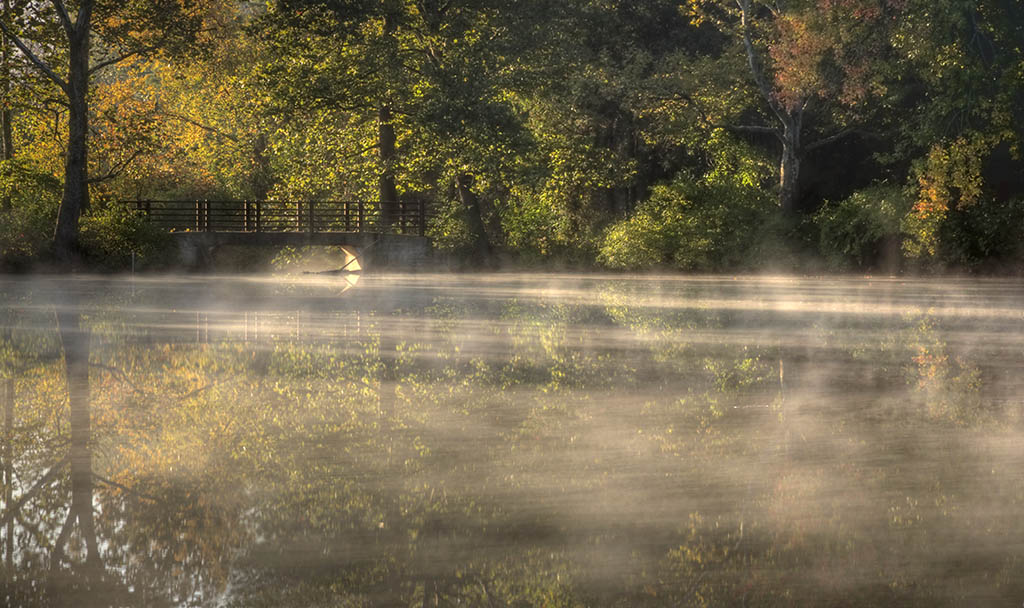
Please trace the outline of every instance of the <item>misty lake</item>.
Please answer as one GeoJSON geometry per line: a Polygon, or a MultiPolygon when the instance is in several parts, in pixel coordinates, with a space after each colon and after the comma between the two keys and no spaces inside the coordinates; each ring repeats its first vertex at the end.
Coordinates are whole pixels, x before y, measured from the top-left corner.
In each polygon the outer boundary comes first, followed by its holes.
{"type": "Polygon", "coordinates": [[[354,285],[343,277],[0,277],[0,395],[3,475],[0,606],[855,606],[1020,606],[1024,597],[1024,285],[1018,280],[920,280],[893,278],[669,277],[504,274],[478,275],[365,275],[354,285]]]}

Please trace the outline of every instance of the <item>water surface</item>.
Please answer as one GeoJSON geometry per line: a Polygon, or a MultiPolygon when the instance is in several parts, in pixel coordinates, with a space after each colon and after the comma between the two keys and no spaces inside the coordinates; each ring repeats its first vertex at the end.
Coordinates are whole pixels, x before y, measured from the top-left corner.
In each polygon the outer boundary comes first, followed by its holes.
{"type": "Polygon", "coordinates": [[[696,277],[499,275],[366,275],[353,289],[339,279],[294,277],[0,278],[0,405],[3,411],[2,573],[0,603],[13,606],[583,606],[1020,605],[1024,598],[1024,287],[1019,281],[696,277]]]}

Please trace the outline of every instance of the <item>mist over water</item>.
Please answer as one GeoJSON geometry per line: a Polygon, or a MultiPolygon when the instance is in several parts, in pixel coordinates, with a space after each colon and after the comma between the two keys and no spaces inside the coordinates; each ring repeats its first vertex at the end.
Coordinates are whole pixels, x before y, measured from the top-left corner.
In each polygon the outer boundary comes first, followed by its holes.
{"type": "Polygon", "coordinates": [[[582,606],[1021,605],[1024,589],[1024,289],[1018,281],[494,274],[458,275],[364,275],[354,288],[335,277],[0,278],[0,405],[3,415],[2,605],[161,606],[582,606]]]}

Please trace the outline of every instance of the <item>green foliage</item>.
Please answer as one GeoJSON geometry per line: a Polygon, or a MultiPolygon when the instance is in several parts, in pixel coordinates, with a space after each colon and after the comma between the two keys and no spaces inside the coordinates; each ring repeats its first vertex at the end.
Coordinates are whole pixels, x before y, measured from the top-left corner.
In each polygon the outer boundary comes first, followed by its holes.
{"type": "Polygon", "coordinates": [[[606,231],[598,258],[599,262],[611,268],[642,270],[666,264],[674,239],[676,226],[683,221],[681,214],[649,205],[643,205],[631,218],[613,225],[606,231]]]}
{"type": "Polygon", "coordinates": [[[861,269],[874,266],[884,254],[881,248],[899,238],[901,231],[901,222],[911,206],[911,201],[902,188],[880,184],[856,192],[848,198],[836,203],[827,203],[814,215],[813,220],[819,235],[819,251],[833,269],[861,269]]]}
{"type": "MultiPolygon", "coordinates": [[[[443,203],[430,231],[438,249],[465,259],[491,249],[523,262],[601,263],[611,268],[792,269],[794,244],[821,254],[832,269],[868,268],[903,235],[905,256],[926,265],[979,267],[988,259],[1014,260],[1015,199],[1022,198],[1021,132],[1016,110],[1024,92],[1018,24],[1024,16],[1024,4],[1002,1],[859,0],[826,6],[798,3],[776,12],[750,8],[753,63],[740,34],[740,5],[719,0],[654,0],[638,3],[465,0],[437,3],[294,0],[236,4],[192,0],[172,7],[149,2],[98,3],[91,29],[104,48],[130,51],[131,59],[95,72],[90,95],[89,178],[102,178],[103,195],[124,198],[338,199],[419,198],[443,203]],[[822,209],[809,221],[776,218],[766,199],[779,194],[779,140],[803,161],[791,201],[795,210],[822,209]],[[880,181],[915,184],[917,208],[894,227],[888,194],[867,185],[880,181]],[[651,187],[677,175],[703,176],[698,185],[651,187]],[[456,202],[455,180],[471,181],[475,199],[456,202]],[[999,150],[1013,159],[994,172],[990,158],[999,150]],[[827,162],[843,151],[852,163],[827,162]]],[[[43,174],[61,174],[68,126],[52,84],[17,51],[10,53],[15,154],[43,174]]],[[[51,187],[44,198],[25,193],[0,225],[0,255],[10,267],[47,251],[56,205],[51,187]]],[[[67,52],[57,14],[49,5],[11,25],[62,75],[67,52]]],[[[107,267],[119,266],[106,250],[93,239],[91,256],[107,267]]],[[[5,183],[36,187],[5,169],[5,183]]],[[[95,218],[116,234],[116,220],[95,218]]]]}
{"type": "Polygon", "coordinates": [[[149,224],[139,215],[127,206],[119,204],[107,204],[82,217],[81,225],[81,245],[85,258],[97,267],[106,270],[127,270],[134,264],[136,269],[148,268],[152,269],[166,266],[175,252],[170,236],[160,229],[149,224]]]}
{"type": "Polygon", "coordinates": [[[507,241],[507,246],[513,254],[527,261],[538,261],[562,254],[571,246],[566,237],[568,219],[557,208],[536,195],[525,193],[514,198],[504,209],[502,215],[502,225],[507,241]]]}
{"type": "Polygon", "coordinates": [[[27,266],[33,258],[44,253],[51,238],[60,198],[61,183],[50,174],[36,169],[28,163],[14,159],[0,162],[0,267],[14,268],[27,266]]]}
{"type": "Polygon", "coordinates": [[[987,266],[998,269],[1019,269],[1024,260],[1024,247],[1020,238],[1024,231],[1024,199],[1018,198],[1004,201],[987,201],[962,209],[950,210],[938,230],[939,248],[937,257],[940,264],[967,269],[983,269],[987,266]]]}
{"type": "Polygon", "coordinates": [[[758,249],[764,225],[772,214],[772,204],[764,191],[740,184],[720,183],[688,184],[680,177],[675,182],[655,188],[650,199],[641,205],[631,217],[610,227],[605,233],[598,257],[599,262],[611,268],[630,269],[648,269],[660,267],[671,267],[686,270],[723,270],[754,262],[751,257],[758,249]]]}
{"type": "Polygon", "coordinates": [[[438,206],[434,216],[430,218],[428,227],[427,234],[433,241],[434,247],[440,251],[466,255],[473,249],[473,237],[470,233],[462,206],[455,201],[449,201],[448,203],[438,206]]]}

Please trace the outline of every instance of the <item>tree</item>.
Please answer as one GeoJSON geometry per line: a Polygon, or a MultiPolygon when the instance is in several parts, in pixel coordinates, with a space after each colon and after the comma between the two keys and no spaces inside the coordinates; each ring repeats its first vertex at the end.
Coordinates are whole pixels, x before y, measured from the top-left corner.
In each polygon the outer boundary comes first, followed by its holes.
{"type": "Polygon", "coordinates": [[[419,173],[449,185],[464,220],[474,261],[480,264],[490,263],[497,244],[503,240],[500,223],[495,220],[491,200],[508,195],[525,157],[535,144],[526,128],[524,115],[512,99],[532,77],[530,50],[542,44],[537,26],[546,14],[545,9],[532,3],[464,2],[422,3],[414,27],[427,60],[422,68],[425,84],[422,103],[416,119],[416,142],[423,152],[417,155],[419,173]]]}
{"type": "Polygon", "coordinates": [[[956,241],[960,252],[945,251],[960,263],[973,263],[1014,253],[1020,240],[1014,229],[1005,234],[1006,225],[1020,225],[1017,203],[1024,185],[1021,145],[1024,141],[1024,127],[1019,119],[1021,102],[1024,97],[1024,30],[1024,4],[1000,0],[974,0],[967,2],[923,2],[909,1],[906,16],[897,29],[896,47],[909,93],[902,107],[896,158],[910,164],[909,181],[917,195],[913,211],[906,217],[904,251],[912,258],[939,259],[946,248],[941,233],[945,232],[946,241],[956,241]],[[966,220],[969,227],[956,225],[956,220],[966,220]]]}
{"type": "MultiPolygon", "coordinates": [[[[299,131],[310,134],[315,128],[304,123],[299,130],[268,110],[266,90],[258,83],[260,77],[249,68],[263,59],[254,39],[243,34],[248,17],[240,12],[221,23],[217,38],[205,44],[201,57],[169,58],[158,57],[127,61],[117,68],[115,80],[97,88],[93,103],[95,113],[108,126],[93,133],[98,157],[92,164],[110,177],[107,189],[117,197],[158,199],[220,199],[267,200],[278,185],[286,167],[307,165],[316,152],[311,149],[294,150],[294,159],[279,153],[280,142],[299,131]]],[[[309,172],[324,170],[318,162],[309,172]]]]}
{"type": "Polygon", "coordinates": [[[518,91],[528,117],[527,125],[537,142],[545,176],[531,196],[556,211],[561,220],[557,232],[560,242],[584,244],[606,221],[623,216],[647,196],[651,183],[671,176],[679,167],[677,144],[664,146],[645,135],[652,121],[640,99],[673,68],[665,60],[691,50],[707,38],[684,18],[675,2],[615,3],[580,1],[563,4],[546,16],[543,42],[525,56],[533,81],[518,91]]]}
{"type": "MultiPolygon", "coordinates": [[[[353,160],[371,161],[378,201],[395,203],[399,198],[398,177],[403,168],[399,150],[407,116],[413,115],[421,80],[417,72],[422,59],[414,48],[408,24],[411,8],[402,2],[360,3],[339,3],[299,0],[281,0],[270,4],[269,11],[255,23],[253,31],[264,43],[268,54],[261,70],[267,88],[272,91],[283,111],[292,115],[333,114],[340,120],[348,119],[351,136],[347,153],[353,160]],[[365,155],[376,151],[376,158],[372,160],[365,155]]],[[[391,223],[394,217],[382,217],[384,223],[391,223]]]]}
{"type": "Polygon", "coordinates": [[[696,20],[709,19],[737,41],[747,73],[763,106],[756,113],[761,124],[718,123],[707,121],[709,127],[771,137],[782,147],[778,163],[778,201],[783,214],[790,215],[799,210],[802,163],[811,152],[862,131],[858,128],[872,99],[885,95],[885,83],[881,81],[888,72],[880,66],[887,53],[887,29],[898,8],[891,0],[812,0],[787,4],[757,0],[695,1],[693,5],[696,20]]]}
{"type": "MultiPolygon", "coordinates": [[[[371,176],[378,201],[397,201],[407,192],[459,199],[478,261],[489,257],[493,247],[485,230],[480,188],[492,182],[499,165],[512,164],[514,142],[522,131],[504,93],[513,59],[525,50],[519,22],[528,9],[501,2],[394,2],[350,4],[295,0],[275,3],[256,29],[268,45],[264,75],[278,102],[297,120],[336,125],[349,133],[337,137],[353,181],[362,182],[368,192],[371,176]]],[[[384,216],[385,225],[395,218],[384,216]]]]}
{"type": "Polygon", "coordinates": [[[90,87],[97,72],[133,56],[165,50],[182,50],[194,42],[203,22],[205,3],[201,0],[186,0],[180,3],[146,2],[121,3],[115,0],[80,0],[76,6],[60,0],[51,0],[48,4],[28,3],[13,10],[0,21],[0,29],[32,67],[40,72],[56,87],[60,101],[68,110],[68,132],[64,164],[65,172],[63,192],[54,233],[54,248],[57,259],[63,263],[71,262],[77,251],[79,218],[89,204],[89,151],[90,87]],[[94,34],[100,44],[94,49],[94,34]],[[66,75],[59,75],[63,65],[66,75]]]}

